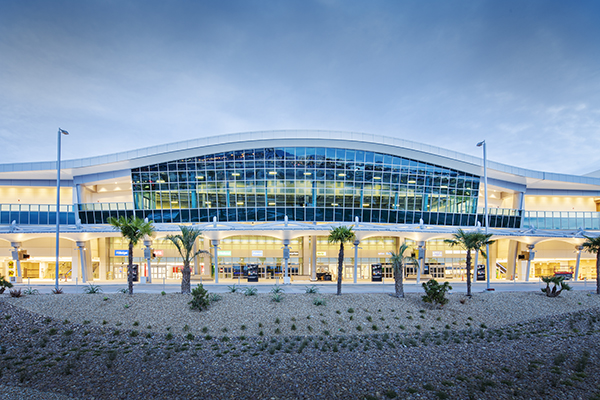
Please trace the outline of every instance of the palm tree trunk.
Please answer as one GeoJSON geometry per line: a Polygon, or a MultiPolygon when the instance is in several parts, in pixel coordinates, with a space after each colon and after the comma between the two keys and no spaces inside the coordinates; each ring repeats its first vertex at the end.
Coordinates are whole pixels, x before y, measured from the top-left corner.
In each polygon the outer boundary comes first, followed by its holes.
{"type": "Polygon", "coordinates": [[[128,249],[128,270],[127,274],[128,284],[128,289],[129,295],[133,295],[133,244],[130,240],[128,249]]]}
{"type": "Polygon", "coordinates": [[[471,251],[467,249],[466,264],[466,269],[467,289],[467,296],[469,297],[473,296],[471,294],[471,251]]]}
{"type": "Polygon", "coordinates": [[[190,289],[191,269],[189,263],[190,262],[185,262],[182,271],[182,275],[181,292],[184,294],[188,294],[191,292],[190,289]]]}
{"type": "Polygon", "coordinates": [[[397,297],[404,297],[403,282],[403,265],[401,264],[396,268],[394,269],[395,289],[396,298],[397,297]]]}
{"type": "Polygon", "coordinates": [[[337,290],[337,295],[341,295],[342,281],[343,266],[344,254],[344,246],[342,241],[340,244],[340,248],[338,260],[338,269],[337,290]]]}

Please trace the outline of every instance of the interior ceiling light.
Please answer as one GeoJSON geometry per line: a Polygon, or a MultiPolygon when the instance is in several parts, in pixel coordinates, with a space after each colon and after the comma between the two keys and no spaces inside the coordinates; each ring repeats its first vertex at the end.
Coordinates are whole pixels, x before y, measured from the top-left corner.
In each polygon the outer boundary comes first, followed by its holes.
{"type": "Polygon", "coordinates": [[[238,173],[232,173],[232,176],[240,176],[240,174],[238,173]]]}
{"type": "Polygon", "coordinates": [[[309,176],[312,174],[309,172],[305,172],[304,175],[309,176]]]}
{"type": "Polygon", "coordinates": [[[382,178],[378,176],[375,176],[374,179],[379,180],[382,178]]]}
{"type": "Polygon", "coordinates": [[[278,173],[275,171],[270,171],[269,174],[271,175],[275,175],[278,173]]]}

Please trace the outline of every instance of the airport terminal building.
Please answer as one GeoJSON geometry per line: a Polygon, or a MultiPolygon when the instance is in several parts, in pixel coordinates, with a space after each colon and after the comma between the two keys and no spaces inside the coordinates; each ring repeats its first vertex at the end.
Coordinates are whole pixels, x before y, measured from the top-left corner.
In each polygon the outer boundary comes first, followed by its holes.
{"type": "MultiPolygon", "coordinates": [[[[465,252],[444,243],[459,228],[466,230],[485,229],[483,159],[411,141],[360,133],[323,131],[271,131],[222,135],[90,158],[68,160],[61,162],[59,279],[80,281],[126,281],[127,243],[107,222],[107,218],[134,215],[154,222],[157,235],[134,248],[134,261],[140,268],[140,275],[158,279],[180,279],[181,258],[164,236],[179,232],[178,224],[196,225],[204,233],[196,245],[211,254],[196,258],[194,276],[225,281],[245,276],[248,266],[258,266],[259,279],[281,278],[286,264],[293,279],[336,279],[338,246],[327,243],[328,230],[339,225],[352,226],[358,240],[347,245],[343,280],[370,281],[373,265],[382,265],[384,277],[392,277],[388,255],[406,240],[422,263],[405,267],[408,279],[416,278],[465,279],[465,252]]],[[[596,279],[595,255],[582,252],[583,237],[600,235],[600,171],[584,176],[540,172],[487,161],[489,229],[495,241],[489,250],[490,279],[524,281],[558,273],[573,274],[574,279],[596,279]]],[[[17,281],[27,279],[42,281],[55,279],[56,196],[56,162],[0,164],[0,273],[17,281]]]]}

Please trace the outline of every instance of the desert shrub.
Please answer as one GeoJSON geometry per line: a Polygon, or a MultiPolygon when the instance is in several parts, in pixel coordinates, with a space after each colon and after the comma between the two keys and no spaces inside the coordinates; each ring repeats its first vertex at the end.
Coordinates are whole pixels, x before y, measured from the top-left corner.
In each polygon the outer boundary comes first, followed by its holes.
{"type": "Polygon", "coordinates": [[[427,303],[431,303],[435,306],[442,306],[448,303],[449,300],[445,296],[446,292],[452,288],[447,281],[440,285],[435,279],[432,279],[427,282],[423,283],[422,286],[425,291],[425,295],[422,296],[422,300],[427,303]]]}
{"type": "Polygon", "coordinates": [[[60,288],[56,288],[52,289],[52,293],[55,294],[63,294],[63,289],[59,287],[60,288]]]}
{"type": "Polygon", "coordinates": [[[208,307],[210,303],[207,289],[204,289],[202,284],[198,284],[198,286],[191,291],[193,298],[189,303],[192,310],[196,310],[200,311],[208,307]]]}
{"type": "Polygon", "coordinates": [[[253,296],[257,294],[257,288],[255,287],[247,287],[244,291],[244,295],[247,296],[253,296]]]}
{"type": "Polygon", "coordinates": [[[277,285],[271,289],[271,293],[276,294],[283,293],[284,291],[285,290],[281,287],[277,285]]]}
{"type": "Polygon", "coordinates": [[[283,299],[283,295],[279,293],[273,293],[271,296],[271,300],[278,303],[282,301],[283,299]]]}
{"type": "Polygon", "coordinates": [[[18,289],[11,289],[10,292],[9,291],[11,297],[13,297],[17,298],[22,297],[23,294],[20,288],[18,289]]]}
{"type": "Polygon", "coordinates": [[[89,284],[89,286],[83,288],[83,292],[87,294],[94,294],[101,293],[102,291],[101,287],[98,285],[89,284]]]}
{"type": "Polygon", "coordinates": [[[13,287],[12,283],[6,280],[4,276],[0,275],[0,294],[4,293],[5,289],[8,288],[10,288],[9,289],[13,287]]]}
{"type": "Polygon", "coordinates": [[[315,294],[319,293],[319,289],[315,286],[314,285],[312,286],[307,286],[305,289],[305,293],[310,294],[315,294]]]}
{"type": "Polygon", "coordinates": [[[39,291],[30,287],[27,287],[23,292],[24,295],[38,295],[39,293],[39,291]]]}
{"type": "Polygon", "coordinates": [[[563,276],[551,276],[553,277],[547,276],[549,277],[542,277],[542,281],[546,284],[546,288],[541,289],[542,292],[546,294],[547,297],[555,297],[559,296],[563,289],[564,290],[568,291],[572,289],[565,281],[564,283],[565,277],[563,276]],[[550,283],[554,284],[552,288],[550,288],[550,283]]]}
{"type": "Polygon", "coordinates": [[[222,300],[222,296],[216,293],[210,293],[209,296],[209,302],[216,302],[222,300]]]}
{"type": "Polygon", "coordinates": [[[313,304],[316,306],[325,306],[326,304],[326,300],[321,298],[316,298],[313,300],[313,304]]]}

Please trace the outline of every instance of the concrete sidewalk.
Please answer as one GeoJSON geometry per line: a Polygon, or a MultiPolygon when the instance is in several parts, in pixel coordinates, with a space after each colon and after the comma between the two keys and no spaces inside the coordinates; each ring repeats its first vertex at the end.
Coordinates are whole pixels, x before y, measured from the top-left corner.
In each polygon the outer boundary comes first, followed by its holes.
{"type": "MultiPolygon", "coordinates": [[[[241,279],[238,285],[238,280],[220,280],[219,285],[211,281],[203,281],[203,286],[211,293],[225,293],[230,291],[230,287],[234,285],[243,289],[250,286],[256,287],[259,293],[269,293],[273,287],[277,286],[277,282],[272,280],[255,283],[248,283],[241,279]]],[[[342,287],[342,293],[394,293],[394,279],[386,279],[381,283],[353,283],[343,282],[342,287]]],[[[496,292],[538,291],[546,285],[538,280],[531,282],[491,281],[490,287],[496,292]]],[[[156,280],[151,284],[134,283],[134,293],[159,293],[163,291],[170,293],[181,292],[181,282],[173,280],[162,281],[156,280]]],[[[295,281],[289,285],[278,284],[284,289],[285,293],[305,293],[307,287],[315,286],[320,293],[336,293],[337,289],[336,282],[325,282],[295,281]]],[[[55,287],[54,282],[34,282],[30,286],[25,282],[13,286],[24,290],[30,287],[39,291],[40,294],[50,294],[55,287]]],[[[112,281],[94,281],[93,285],[100,287],[104,293],[115,293],[128,287],[126,282],[116,283],[112,281]]],[[[60,282],[59,285],[64,293],[82,293],[88,285],[74,282],[60,282]]],[[[581,281],[569,283],[573,290],[586,290],[595,293],[596,281],[581,281]]],[[[414,281],[404,281],[404,292],[409,293],[423,293],[423,288],[414,281]]],[[[453,288],[450,293],[466,293],[466,281],[448,281],[453,288]]],[[[472,283],[472,293],[478,293],[486,292],[486,282],[472,283]]],[[[192,281],[192,288],[196,286],[201,281],[192,281]]],[[[8,295],[8,290],[4,293],[8,295]]]]}

